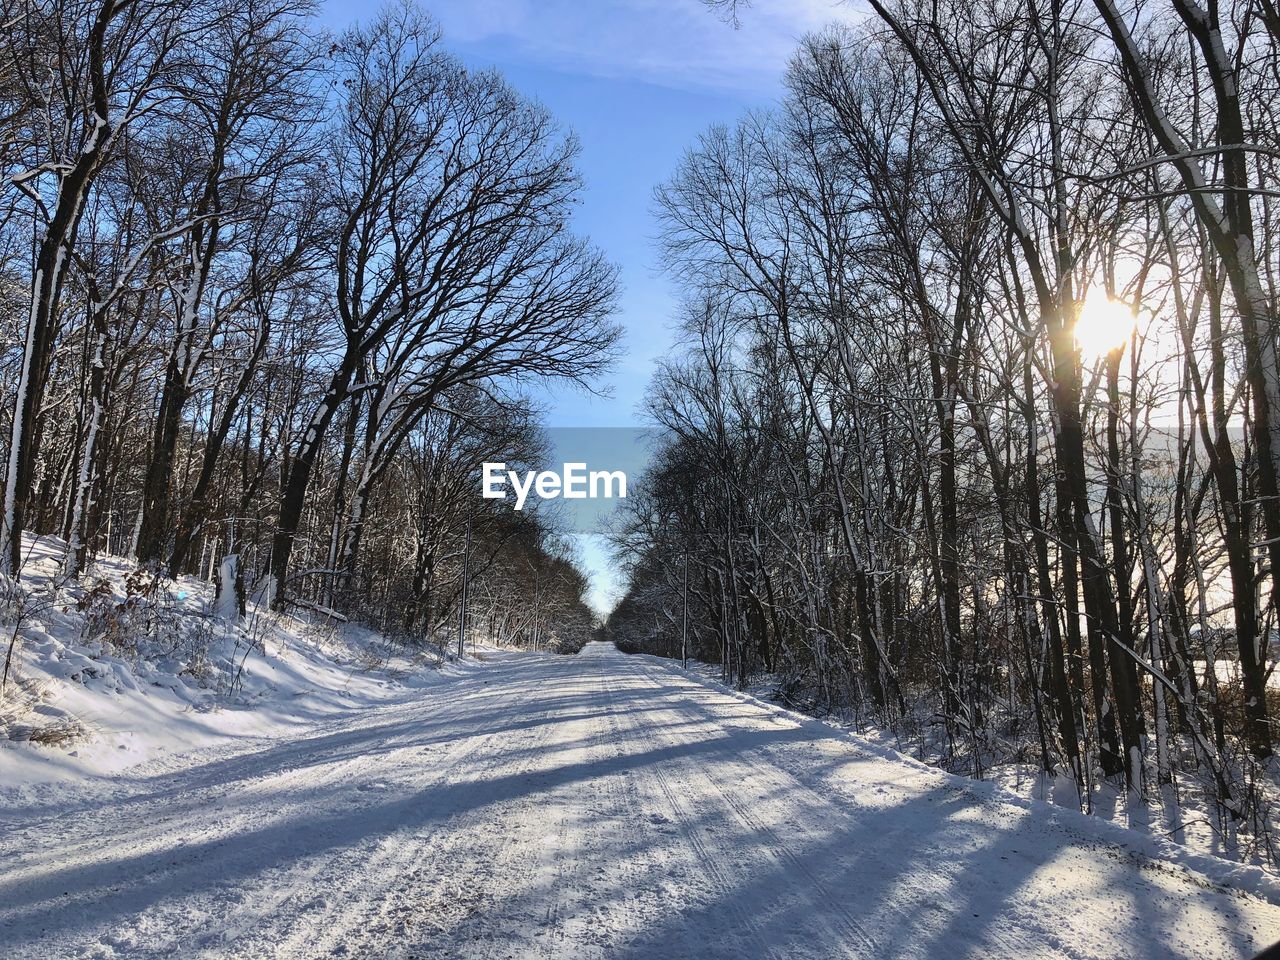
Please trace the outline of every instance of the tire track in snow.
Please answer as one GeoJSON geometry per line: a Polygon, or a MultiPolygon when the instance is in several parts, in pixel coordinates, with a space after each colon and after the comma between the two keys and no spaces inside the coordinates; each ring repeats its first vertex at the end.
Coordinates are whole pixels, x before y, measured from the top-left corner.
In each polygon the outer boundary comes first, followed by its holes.
{"type": "Polygon", "coordinates": [[[266,750],[227,751],[183,776],[168,774],[42,820],[45,834],[0,838],[0,849],[31,846],[23,862],[0,861],[0,937],[7,959],[69,957],[85,946],[104,957],[383,958],[646,960],[692,957],[1063,957],[1239,956],[1280,934],[1280,909],[1166,877],[1149,882],[1132,865],[1080,846],[1072,831],[1032,811],[989,804],[971,791],[934,789],[945,779],[696,683],[674,668],[593,646],[576,658],[529,656],[444,689],[442,698],[382,707],[266,750]],[[1002,863],[1010,843],[1024,854],[1002,863]]]}
{"type": "MultiPolygon", "coordinates": [[[[1121,857],[1123,852],[1088,840],[1050,818],[1036,818],[1021,807],[1007,807],[970,790],[942,772],[895,765],[881,757],[866,754],[854,741],[837,745],[849,760],[864,763],[868,771],[892,774],[888,782],[929,779],[956,805],[948,817],[943,803],[935,803],[930,816],[944,825],[950,839],[911,854],[930,868],[912,873],[909,882],[875,903],[875,909],[892,913],[899,928],[920,927],[922,908],[939,914],[928,921],[939,935],[968,944],[973,956],[1091,958],[1118,956],[1116,945],[1107,945],[1092,920],[1102,919],[1076,901],[1023,893],[1015,897],[999,892],[1000,870],[1019,860],[1029,882],[1046,868],[1063,873],[1063,859],[1079,861],[1084,870],[1097,870],[1089,851],[1121,857]],[[1054,849],[1052,863],[1021,855],[1004,856],[992,845],[987,871],[973,873],[974,863],[956,857],[957,813],[976,831],[1008,832],[1005,842],[1036,849],[1028,833],[1054,849]],[[986,912],[971,914],[955,908],[990,882],[996,887],[985,902],[986,912]],[[1010,831],[1011,816],[1018,827],[1010,831]]],[[[897,818],[894,807],[861,805],[856,794],[871,785],[863,779],[852,784],[814,772],[815,753],[799,749],[805,740],[758,743],[747,755],[716,761],[723,774],[737,772],[737,783],[752,778],[769,782],[775,794],[787,796],[790,812],[786,825],[810,835],[819,824],[826,835],[839,834],[841,822],[854,830],[865,829],[870,818],[876,818],[887,828],[897,818]],[[794,808],[802,796],[810,797],[822,815],[794,808]]],[[[737,725],[731,716],[718,716],[719,708],[738,708],[750,702],[726,695],[670,666],[634,658],[640,671],[694,690],[685,701],[701,712],[707,726],[745,733],[757,728],[737,725]]],[[[1204,946],[1173,951],[1178,936],[1159,929],[1161,940],[1140,943],[1160,957],[1183,956],[1207,957],[1204,946]]],[[[907,865],[901,860],[888,860],[878,842],[873,850],[859,849],[859,857],[874,856],[876,873],[903,874],[907,865]]],[[[1162,875],[1172,886],[1151,893],[1186,897],[1177,885],[1201,886],[1175,868],[1162,875]]],[[[722,780],[735,781],[733,775],[708,781],[749,820],[758,820],[743,802],[722,786],[722,780]]],[[[762,720],[802,725],[808,718],[780,716],[768,707],[758,707],[762,720]]],[[[1243,918],[1232,909],[1232,900],[1248,895],[1217,889],[1226,895],[1225,918],[1242,924],[1243,918]]],[[[796,859],[794,868],[818,889],[831,889],[796,859]]],[[[891,948],[894,956],[913,955],[908,947],[881,943],[874,957],[891,948]]],[[[814,915],[830,910],[839,901],[826,892],[814,915]]],[[[1212,956],[1238,957],[1224,942],[1225,951],[1212,956]]],[[[1247,953],[1266,945],[1265,935],[1247,953]]],[[[761,831],[776,834],[766,823],[761,831]]],[[[838,850],[826,853],[839,860],[838,850]]]]}
{"type": "MultiPolygon", "coordinates": [[[[718,900],[733,916],[738,928],[749,932],[751,952],[747,955],[754,957],[779,957],[774,948],[763,936],[763,929],[757,916],[745,909],[733,892],[737,885],[707,844],[687,806],[673,787],[663,768],[662,761],[646,766],[649,778],[661,793],[666,804],[674,814],[674,823],[703,870],[710,880],[718,900]]],[[[609,712],[612,718],[630,718],[623,736],[618,737],[620,742],[652,744],[652,740],[642,733],[642,725],[636,717],[638,711],[614,709],[609,712]]],[[[602,671],[603,682],[611,701],[616,701],[617,688],[602,671]]]]}
{"type": "MultiPolygon", "coordinates": [[[[786,820],[787,828],[816,843],[828,840],[840,823],[856,830],[865,826],[865,817],[883,815],[883,811],[861,807],[850,798],[834,799],[831,793],[823,794],[801,776],[801,768],[782,759],[794,753],[781,746],[764,745],[750,753],[751,764],[740,756],[727,756],[721,763],[736,773],[731,782],[762,781],[774,795],[786,796],[792,809],[786,820]],[[793,807],[805,796],[814,806],[797,812],[793,807]]],[[[782,838],[774,827],[755,814],[741,796],[724,787],[723,780],[698,771],[750,829],[769,839],[769,848],[779,861],[804,878],[820,896],[811,902],[813,916],[832,916],[846,941],[859,940],[877,957],[885,948],[843,904],[845,898],[796,855],[793,844],[782,838]]],[[[997,949],[1001,956],[1031,955],[1069,957],[1082,955],[1045,950],[1045,944],[1029,944],[1026,938],[999,926],[987,925],[981,936],[986,949],[997,949]]],[[[935,870],[912,877],[911,888],[918,900],[928,902],[927,890],[941,901],[952,893],[940,879],[949,866],[945,850],[935,850],[935,870]]],[[[694,698],[708,725],[728,728],[730,724],[714,715],[715,691],[675,673],[674,669],[645,664],[637,665],[644,674],[682,681],[680,686],[695,686],[712,693],[706,705],[694,698]]],[[[877,904],[878,909],[892,913],[900,926],[919,925],[919,920],[899,898],[882,898],[877,904]]],[[[874,856],[878,872],[901,872],[904,865],[887,863],[878,850],[860,849],[858,857],[874,856]]],[[[849,877],[865,871],[847,866],[841,851],[827,850],[834,867],[849,877]]],[[[965,793],[964,800],[982,800],[965,793]]],[[[686,737],[685,743],[696,743],[696,738],[686,737]]]]}
{"type": "MultiPolygon", "coordinates": [[[[517,739],[497,727],[483,735],[480,744],[434,770],[428,782],[415,784],[416,791],[431,802],[430,786],[444,784],[452,799],[450,812],[424,832],[417,823],[408,828],[408,835],[384,838],[376,860],[351,871],[339,892],[333,895],[334,906],[321,933],[314,930],[290,938],[297,952],[280,956],[389,956],[407,954],[433,907],[439,907],[445,898],[437,896],[442,871],[459,867],[491,877],[495,860],[493,833],[485,837],[484,818],[495,814],[495,804],[485,801],[482,791],[490,781],[521,777],[531,768],[553,727],[553,709],[537,713],[536,722],[526,725],[517,739]],[[517,746],[523,755],[513,766],[510,755],[517,746]]],[[[492,693],[470,708],[481,708],[492,693]]],[[[487,891],[481,888],[469,892],[483,896],[487,891]]]]}
{"type": "MultiPolygon", "coordinates": [[[[751,811],[739,795],[723,786],[720,778],[709,775],[706,768],[695,763],[687,762],[683,765],[692,769],[699,780],[720,798],[759,848],[780,867],[798,874],[820,895],[821,904],[805,896],[809,923],[818,922],[832,934],[826,941],[843,944],[848,951],[856,944],[875,953],[878,944],[859,921],[852,916],[825,882],[795,853],[792,843],[782,838],[773,827],[751,811]]],[[[717,759],[717,768],[727,763],[737,774],[731,781],[740,785],[761,777],[760,769],[749,767],[730,757],[717,759]]],[[[682,735],[658,730],[656,723],[650,735],[680,749],[697,746],[701,738],[695,734],[682,735]]],[[[636,673],[658,687],[657,673],[638,664],[636,673]]],[[[843,818],[844,812],[832,809],[833,805],[826,801],[823,819],[817,821],[829,825],[832,814],[843,818]]],[[[803,822],[794,817],[790,826],[809,834],[803,822]]],[[[672,707],[664,713],[664,717],[679,717],[679,712],[672,707]]],[[[795,884],[789,894],[794,897],[801,886],[795,884]]],[[[677,678],[665,676],[661,679],[669,683],[677,678]]],[[[855,950],[852,956],[864,956],[855,950]]]]}
{"type": "MultiPolygon", "coordinates": [[[[374,897],[371,878],[384,877],[392,881],[400,877],[403,858],[398,844],[388,843],[406,828],[402,827],[332,852],[314,853],[306,865],[284,873],[268,890],[257,890],[250,916],[239,923],[240,930],[223,937],[223,942],[209,946],[201,956],[216,960],[226,957],[301,956],[359,922],[345,918],[374,897]]],[[[400,764],[370,780],[366,769],[363,784],[353,788],[358,794],[385,796],[381,787],[391,774],[413,769],[428,771],[427,780],[409,784],[394,780],[402,790],[396,802],[404,806],[406,797],[452,775],[458,766],[486,748],[497,735],[492,733],[459,740],[441,756],[430,755],[418,764],[400,764]]],[[[444,821],[416,839],[426,842],[432,833],[448,825],[444,821]]],[[[351,796],[347,803],[358,802],[360,796],[351,796]]]]}
{"type": "MultiPolygon", "coordinates": [[[[309,795],[296,796],[290,786],[303,772],[295,765],[280,775],[279,792],[267,801],[261,788],[271,776],[252,777],[252,789],[246,792],[243,779],[192,790],[166,789],[140,803],[106,806],[92,820],[70,813],[43,846],[61,864],[75,864],[75,871],[52,869],[50,859],[10,874],[5,883],[15,879],[24,901],[38,898],[40,889],[59,889],[67,872],[72,894],[21,912],[26,923],[46,910],[74,922],[82,931],[63,930],[80,941],[77,949],[87,956],[124,951],[127,956],[171,956],[179,943],[191,950],[191,934],[214,926],[244,900],[238,885],[217,880],[219,875],[260,870],[261,858],[274,850],[285,856],[279,841],[255,850],[254,833],[303,818],[314,802],[309,795]],[[106,930],[92,931],[93,917],[109,905],[106,930]],[[68,830],[83,838],[89,825],[88,839],[62,846],[68,830]],[[108,880],[113,863],[126,875],[121,883],[108,880]],[[77,889],[84,873],[104,880],[85,882],[77,889]],[[211,806],[219,815],[210,819],[211,806]]],[[[310,791],[326,792],[350,773],[350,760],[345,759],[329,768],[311,769],[310,791]]],[[[13,896],[0,899],[0,925],[14,921],[13,896]]],[[[35,957],[48,956],[38,944],[31,944],[35,957]]]]}
{"type": "Polygon", "coordinates": [[[600,862],[591,881],[596,898],[592,915],[586,920],[594,931],[593,945],[604,947],[603,958],[617,956],[636,936],[679,918],[690,899],[721,892],[692,848],[676,843],[683,831],[671,819],[655,812],[641,817],[643,807],[660,804],[671,810],[667,797],[644,791],[636,766],[637,746],[622,723],[615,690],[607,679],[602,659],[588,658],[584,669],[600,701],[600,719],[595,728],[601,755],[607,758],[608,773],[601,780],[606,806],[593,806],[597,814],[592,860],[600,862]],[[599,901],[600,890],[614,895],[605,905],[599,901]],[[599,926],[608,926],[608,936],[598,933],[599,926]]]}

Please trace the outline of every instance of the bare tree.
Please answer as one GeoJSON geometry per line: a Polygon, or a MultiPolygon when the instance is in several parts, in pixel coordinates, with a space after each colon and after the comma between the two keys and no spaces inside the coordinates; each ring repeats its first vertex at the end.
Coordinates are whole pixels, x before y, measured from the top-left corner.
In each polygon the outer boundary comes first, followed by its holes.
{"type": "Polygon", "coordinates": [[[270,562],[277,604],[284,601],[287,570],[311,477],[334,415],[356,388],[372,391],[379,422],[393,409],[402,425],[429,410],[433,396],[453,385],[501,377],[541,376],[579,378],[601,369],[616,331],[604,321],[613,299],[614,274],[595,251],[566,233],[566,216],[578,180],[571,164],[576,147],[541,108],[524,102],[495,74],[470,72],[441,50],[435,23],[409,7],[382,14],[370,27],[349,32],[334,51],[341,70],[342,116],[330,135],[333,193],[336,336],[333,368],[289,464],[270,562]],[[376,380],[356,383],[361,370],[376,371],[376,380]]]}
{"type": "MultiPolygon", "coordinates": [[[[25,64],[25,80],[41,88],[30,96],[45,107],[28,121],[30,144],[25,170],[9,179],[23,193],[40,225],[32,275],[32,290],[8,450],[3,508],[0,518],[0,572],[18,574],[21,560],[21,534],[38,450],[40,410],[57,332],[59,300],[73,253],[79,224],[93,183],[127,131],[147,117],[164,97],[169,71],[204,29],[204,19],[183,17],[186,5],[160,0],[111,0],[87,5],[76,0],[54,4],[50,17],[71,27],[53,45],[34,43],[28,48],[33,58],[25,64]]],[[[34,16],[23,23],[37,25],[34,16]]]]}

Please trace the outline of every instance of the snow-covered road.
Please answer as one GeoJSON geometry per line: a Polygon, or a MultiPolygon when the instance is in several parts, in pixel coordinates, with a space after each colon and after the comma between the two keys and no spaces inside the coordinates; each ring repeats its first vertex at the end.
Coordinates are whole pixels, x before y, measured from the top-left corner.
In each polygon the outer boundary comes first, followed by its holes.
{"type": "Polygon", "coordinates": [[[421,699],[374,708],[296,739],[203,755],[196,763],[151,770],[67,802],[0,811],[0,953],[7,957],[485,957],[500,958],[865,957],[1241,957],[1280,937],[1280,906],[1217,887],[1182,869],[1138,859],[1073,814],[992,799],[988,791],[884,754],[834,730],[709,688],[660,663],[593,643],[578,657],[506,656],[421,699]]]}

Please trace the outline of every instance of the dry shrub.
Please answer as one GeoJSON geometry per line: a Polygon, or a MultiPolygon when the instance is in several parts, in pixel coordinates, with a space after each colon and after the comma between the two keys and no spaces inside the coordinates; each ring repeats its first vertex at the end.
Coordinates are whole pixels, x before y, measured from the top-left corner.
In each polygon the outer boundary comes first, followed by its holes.
{"type": "Polygon", "coordinates": [[[43,746],[65,747],[84,738],[89,732],[85,724],[71,715],[49,716],[50,708],[44,705],[50,683],[29,678],[20,678],[11,682],[4,698],[0,702],[0,738],[18,742],[29,742],[43,746]]]}
{"type": "Polygon", "coordinates": [[[83,738],[87,732],[85,726],[76,719],[69,717],[65,717],[31,729],[26,738],[29,742],[43,746],[56,747],[65,747],[83,738]]]}
{"type": "Polygon", "coordinates": [[[136,655],[140,641],[147,640],[169,653],[175,653],[182,642],[180,614],[168,600],[167,579],[158,570],[148,566],[140,566],[130,573],[124,584],[125,598],[118,602],[110,583],[99,579],[83,595],[77,603],[77,608],[84,616],[83,637],[88,642],[100,641],[112,650],[136,655]]]}

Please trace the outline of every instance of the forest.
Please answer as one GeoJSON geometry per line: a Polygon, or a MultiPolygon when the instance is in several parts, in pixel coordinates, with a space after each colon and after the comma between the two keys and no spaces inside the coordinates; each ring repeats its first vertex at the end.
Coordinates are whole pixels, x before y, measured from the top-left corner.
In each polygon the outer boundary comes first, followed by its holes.
{"type": "Polygon", "coordinates": [[[1280,74],[1280,0],[249,0],[0,0],[0,958],[117,960],[545,957],[566,960],[1229,960],[1280,956],[1280,74]]]}
{"type": "MultiPolygon", "coordinates": [[[[654,377],[645,406],[664,438],[614,538],[629,564],[630,586],[606,627],[622,648],[719,664],[725,680],[743,690],[760,674],[775,676],[782,702],[895,734],[901,747],[972,778],[1022,764],[1071,783],[1086,811],[1105,783],[1167,805],[1206,806],[1219,836],[1275,862],[1277,585],[1280,581],[1280,372],[1278,354],[1280,16],[1270,0],[1126,6],[1111,0],[871,0],[869,17],[806,37],[790,63],[781,103],[705,132],[654,196],[665,267],[686,295],[680,344],[654,377]]],[[[714,3],[729,20],[756,15],[748,4],[714,3]]]]}
{"type": "Polygon", "coordinates": [[[76,590],[102,553],[133,558],[154,582],[187,573],[211,580],[236,603],[357,620],[411,643],[460,644],[471,623],[504,642],[576,650],[593,629],[585,579],[553,525],[476,496],[475,465],[482,460],[538,462],[547,444],[528,386],[552,381],[585,388],[607,368],[615,352],[616,268],[569,222],[581,191],[576,138],[543,107],[514,90],[496,70],[469,69],[443,46],[440,28],[427,12],[404,2],[339,35],[322,30],[311,0],[4,0],[0,95],[0,161],[5,183],[0,214],[0,433],[5,439],[0,576],[20,579],[35,536],[61,538],[63,583],[76,590]]]}

